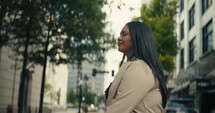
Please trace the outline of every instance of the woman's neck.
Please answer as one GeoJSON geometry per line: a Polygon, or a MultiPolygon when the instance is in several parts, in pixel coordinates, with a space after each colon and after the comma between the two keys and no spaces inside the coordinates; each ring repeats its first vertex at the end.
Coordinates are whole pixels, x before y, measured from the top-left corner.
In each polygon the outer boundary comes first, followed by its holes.
{"type": "Polygon", "coordinates": [[[131,56],[127,56],[127,61],[134,61],[138,59],[134,56],[130,55],[131,56]]]}

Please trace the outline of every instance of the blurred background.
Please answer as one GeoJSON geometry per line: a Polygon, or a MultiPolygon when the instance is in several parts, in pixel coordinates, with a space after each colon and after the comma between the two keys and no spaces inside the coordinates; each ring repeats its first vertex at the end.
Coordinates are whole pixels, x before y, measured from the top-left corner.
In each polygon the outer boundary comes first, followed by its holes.
{"type": "Polygon", "coordinates": [[[166,82],[169,89],[170,96],[167,105],[165,109],[165,113],[215,113],[215,32],[212,31],[215,29],[215,9],[214,0],[114,0],[1,0],[0,3],[0,113],[85,113],[89,112],[104,113],[105,106],[104,99],[104,91],[112,81],[119,68],[119,64],[123,55],[117,49],[116,42],[122,27],[128,22],[134,20],[142,21],[149,25],[153,32],[159,56],[164,69],[166,82]]]}

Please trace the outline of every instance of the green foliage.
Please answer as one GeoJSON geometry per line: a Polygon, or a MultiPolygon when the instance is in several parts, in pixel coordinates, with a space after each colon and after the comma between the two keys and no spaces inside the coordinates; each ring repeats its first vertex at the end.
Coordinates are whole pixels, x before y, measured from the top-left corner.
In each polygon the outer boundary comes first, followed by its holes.
{"type": "Polygon", "coordinates": [[[85,97],[85,100],[89,106],[91,104],[95,104],[94,101],[95,103],[95,99],[97,95],[95,95],[97,94],[91,91],[88,91],[88,89],[86,85],[87,84],[83,85],[82,86],[82,96],[85,97]]]}
{"type": "MultiPolygon", "coordinates": [[[[67,38],[63,46],[64,50],[63,50],[70,58],[79,60],[92,59],[96,60],[100,58],[104,52],[112,47],[113,47],[114,41],[115,41],[113,37],[111,39],[111,35],[104,32],[103,32],[105,25],[106,24],[104,20],[105,19],[105,15],[106,14],[101,11],[101,5],[100,3],[99,5],[97,0],[80,0],[76,1],[68,1],[64,3],[63,2],[64,6],[60,12],[59,19],[59,23],[58,23],[66,33],[69,38],[67,38]],[[97,54],[97,56],[94,55],[97,54]]],[[[55,60],[54,56],[52,59],[55,60]]],[[[62,57],[61,59],[64,61],[62,57]]]]}
{"type": "Polygon", "coordinates": [[[46,82],[45,85],[44,90],[46,97],[51,99],[51,101],[57,101],[57,92],[53,90],[55,89],[53,87],[50,83],[46,82]]]}
{"type": "Polygon", "coordinates": [[[137,20],[142,21],[149,25],[153,32],[158,53],[160,57],[160,59],[165,71],[169,72],[173,70],[174,68],[174,61],[173,59],[174,57],[177,53],[177,41],[175,31],[176,21],[175,23],[176,9],[177,1],[175,0],[152,0],[150,4],[149,5],[145,4],[142,5],[141,10],[141,16],[139,17],[134,18],[133,20],[137,20]]]}
{"type": "Polygon", "coordinates": [[[98,97],[97,95],[98,103],[104,103],[105,97],[104,95],[99,95],[98,97]]]}
{"type": "Polygon", "coordinates": [[[50,62],[57,64],[64,63],[76,62],[76,61],[80,62],[84,60],[91,60],[91,62],[98,62],[105,61],[104,56],[104,52],[111,48],[115,46],[115,40],[111,34],[104,32],[105,24],[106,26],[105,17],[106,15],[101,9],[104,3],[99,0],[75,0],[71,1],[65,0],[24,0],[20,1],[14,0],[9,1],[7,0],[2,0],[0,3],[1,8],[0,11],[0,37],[1,35],[0,42],[1,40],[0,46],[9,45],[17,54],[17,56],[22,56],[25,47],[25,43],[27,39],[29,39],[28,56],[28,63],[37,64],[43,64],[44,56],[45,43],[49,35],[50,41],[48,49],[48,54],[50,62]]]}
{"type": "Polygon", "coordinates": [[[92,104],[96,104],[95,103],[96,94],[93,92],[87,92],[87,103],[88,105],[92,104]]]}
{"type": "Polygon", "coordinates": [[[171,72],[173,68],[174,69],[175,68],[174,65],[174,61],[173,63],[174,60],[172,56],[168,55],[160,55],[160,59],[163,66],[164,67],[165,67],[167,72],[171,72]]]}
{"type": "Polygon", "coordinates": [[[70,90],[67,95],[67,103],[70,103],[75,104],[76,102],[76,95],[74,91],[72,90],[70,90]]]}
{"type": "Polygon", "coordinates": [[[52,85],[51,84],[46,82],[45,84],[44,91],[45,89],[45,93],[47,93],[53,89],[52,85]]]}

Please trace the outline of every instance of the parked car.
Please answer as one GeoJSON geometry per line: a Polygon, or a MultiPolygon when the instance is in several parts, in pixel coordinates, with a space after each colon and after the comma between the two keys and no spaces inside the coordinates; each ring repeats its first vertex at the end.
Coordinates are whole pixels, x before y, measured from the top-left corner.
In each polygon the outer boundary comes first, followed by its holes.
{"type": "Polygon", "coordinates": [[[84,105],[82,108],[83,112],[97,112],[98,110],[98,109],[94,104],[90,104],[92,105],[85,107],[84,105]]]}
{"type": "Polygon", "coordinates": [[[165,110],[166,113],[188,113],[187,109],[186,108],[183,104],[175,102],[170,101],[167,105],[166,109],[165,110]]]}
{"type": "Polygon", "coordinates": [[[193,99],[181,99],[178,98],[174,99],[170,99],[167,104],[167,106],[165,110],[166,113],[197,113],[194,105],[193,99]]]}
{"type": "Polygon", "coordinates": [[[106,108],[105,104],[104,103],[100,103],[98,106],[98,110],[99,109],[105,110],[106,108]]]}

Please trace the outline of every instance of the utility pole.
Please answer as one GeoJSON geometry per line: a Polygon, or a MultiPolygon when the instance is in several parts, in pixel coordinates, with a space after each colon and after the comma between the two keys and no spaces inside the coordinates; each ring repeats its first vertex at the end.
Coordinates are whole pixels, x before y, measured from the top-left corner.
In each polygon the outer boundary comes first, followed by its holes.
{"type": "Polygon", "coordinates": [[[87,99],[88,93],[88,87],[87,83],[88,79],[89,79],[87,75],[85,74],[84,78],[85,82],[86,91],[85,98],[85,106],[84,110],[85,108],[85,113],[89,112],[88,111],[87,106],[88,97],[87,99]]]}
{"type": "Polygon", "coordinates": [[[78,113],[81,113],[81,109],[82,97],[82,64],[80,60],[78,63],[78,79],[79,93],[79,97],[78,95],[79,99],[79,102],[78,113]]]}

